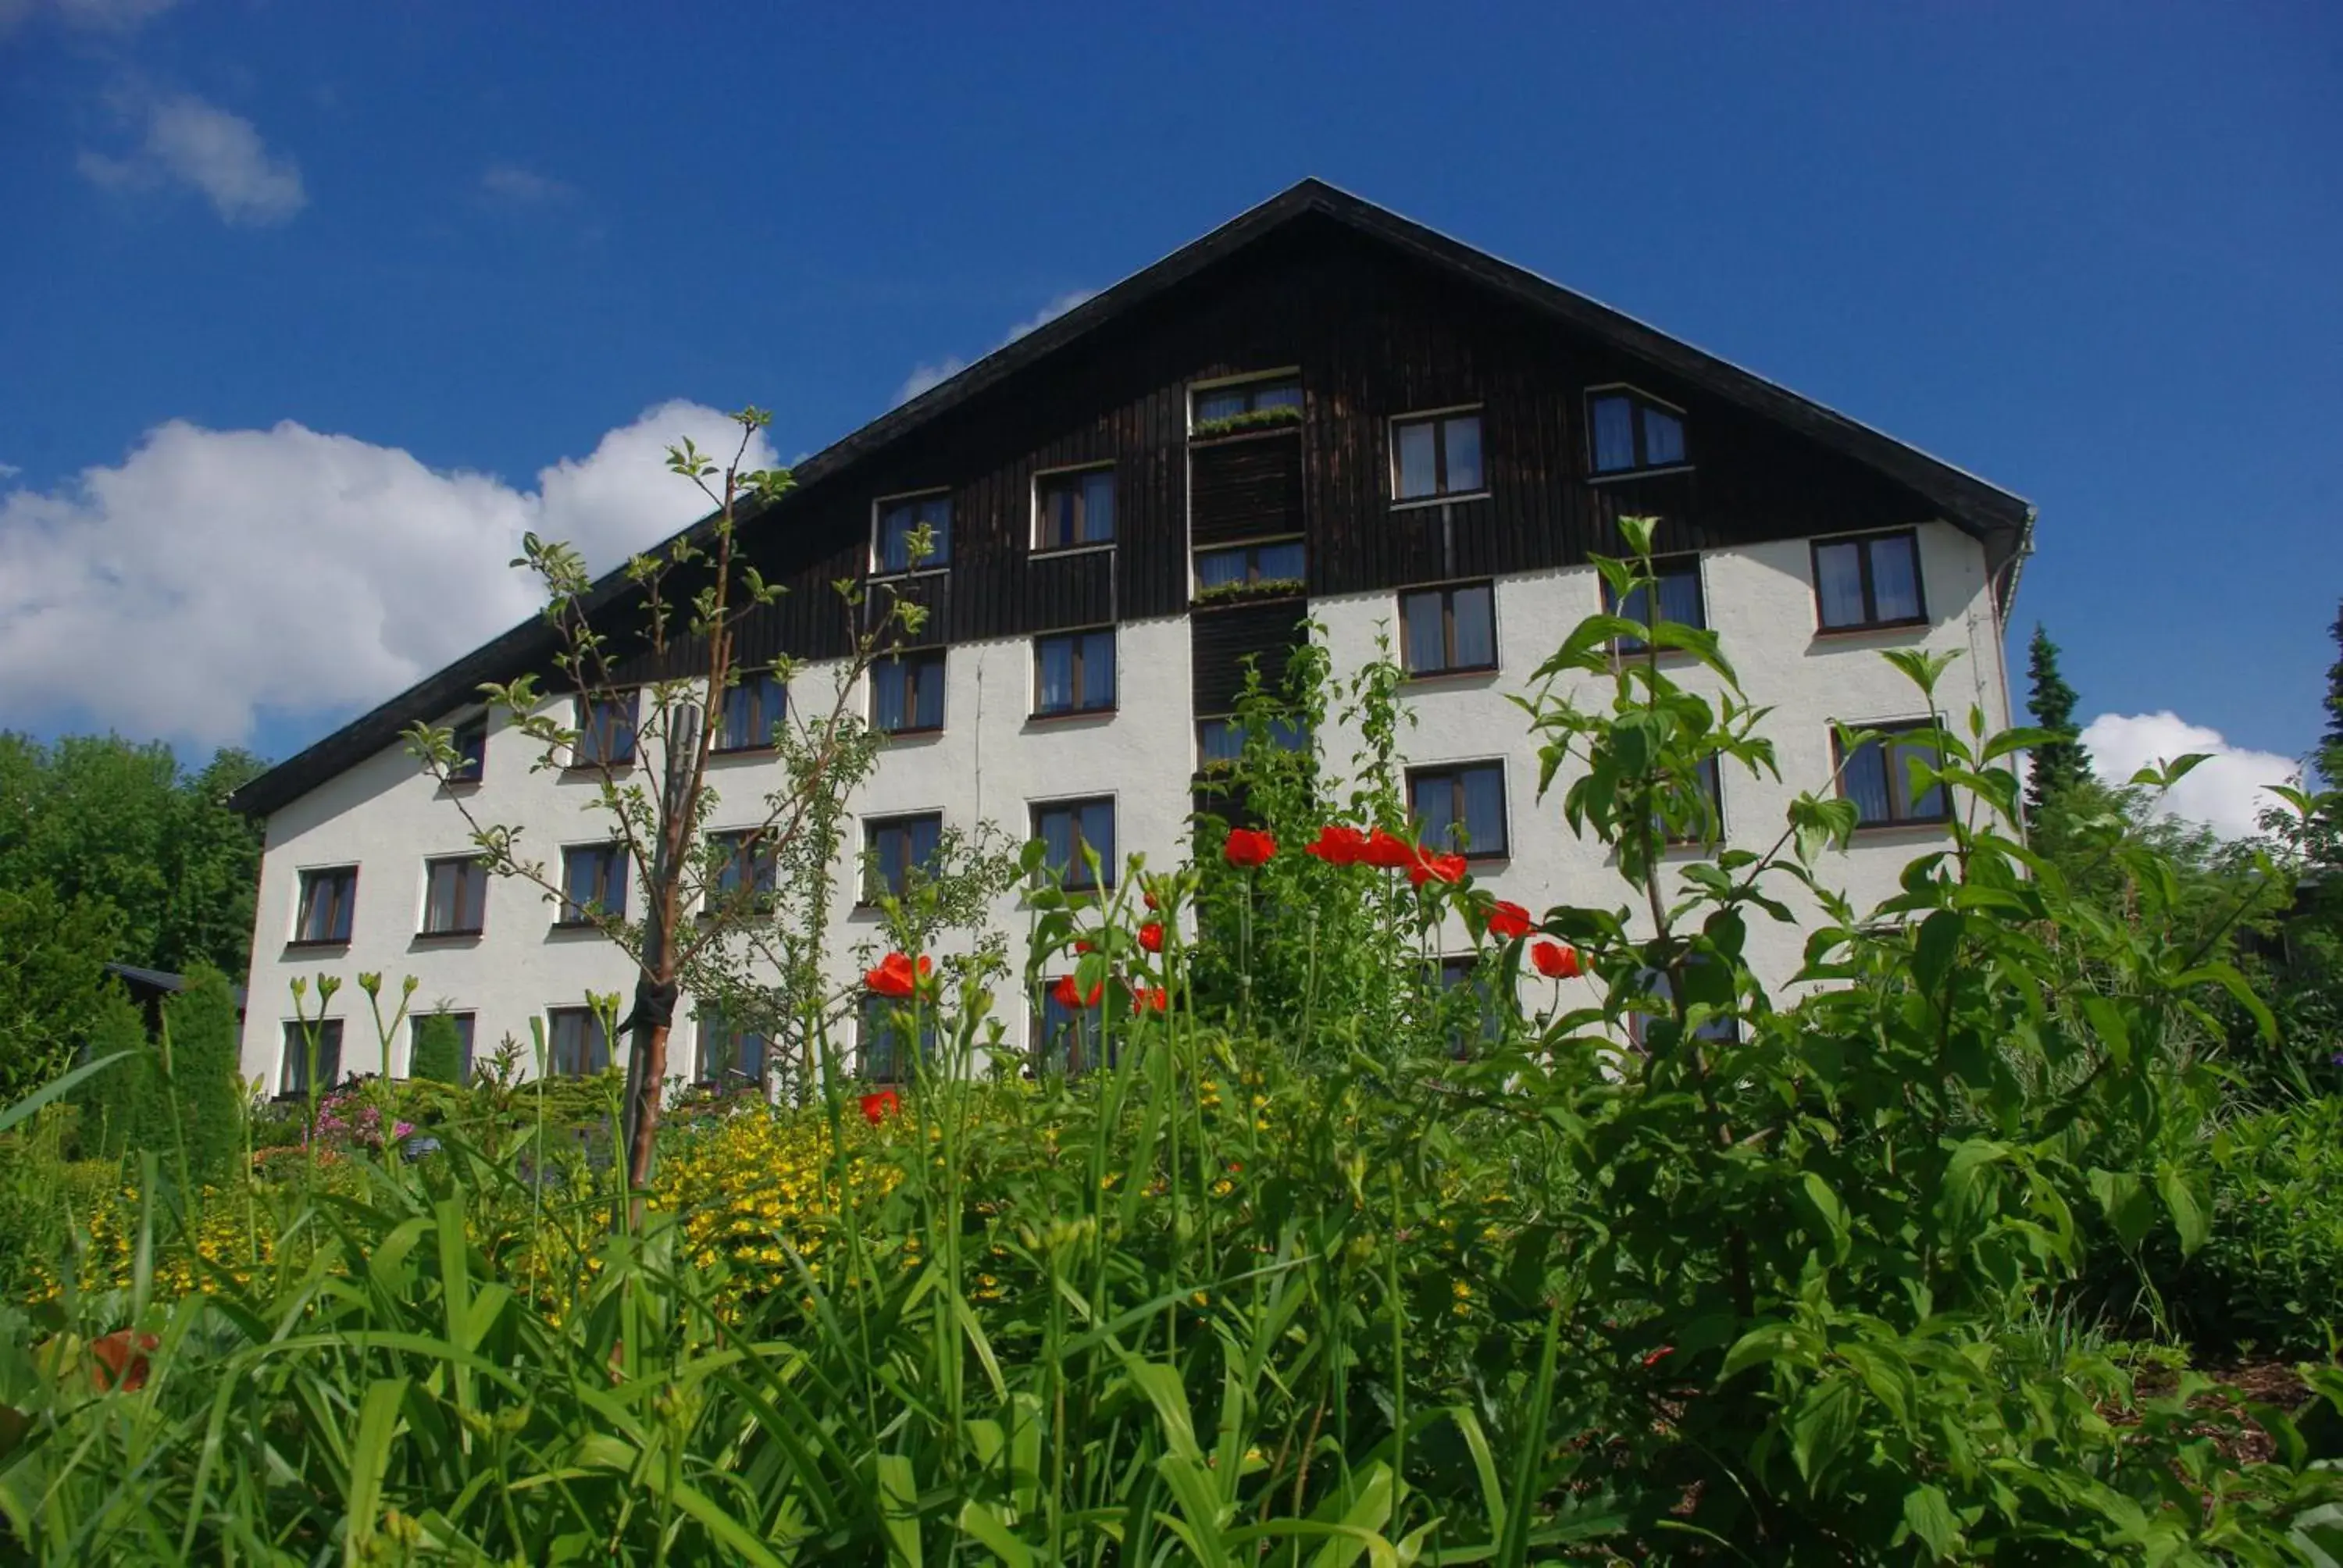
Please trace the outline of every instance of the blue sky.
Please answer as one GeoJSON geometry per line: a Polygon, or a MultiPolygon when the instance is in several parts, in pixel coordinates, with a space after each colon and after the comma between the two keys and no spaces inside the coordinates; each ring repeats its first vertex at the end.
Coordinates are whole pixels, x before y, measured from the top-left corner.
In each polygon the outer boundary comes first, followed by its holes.
{"type": "Polygon", "coordinates": [[[1305,174],[1315,174],[1641,317],[2029,497],[2043,513],[2016,631],[2049,622],[2088,714],[2174,713],[2244,748],[2294,754],[2312,743],[2343,565],[2343,13],[2329,5],[1815,7],[1290,5],[703,8],[266,5],[243,0],[0,0],[0,568],[1,724],[142,726],[195,744],[236,737],[281,756],[478,633],[433,586],[428,558],[380,541],[398,512],[323,518],[351,495],[479,481],[555,519],[561,472],[590,489],[597,447],[669,400],[771,406],[781,456],[818,447],[889,407],[917,367],[975,357],[1059,299],[1108,285],[1305,174]],[[25,575],[137,573],[162,533],[182,575],[146,585],[146,626],[184,628],[141,657],[216,673],[224,699],[128,708],[73,670],[107,634],[101,609],[47,614],[25,575]],[[272,682],[263,643],[206,666],[206,642],[226,610],[285,626],[283,654],[317,669],[304,624],[384,644],[344,681],[272,682]],[[339,619],[315,613],[357,538],[375,599],[339,619]],[[248,523],[271,499],[292,519],[320,516],[307,547],[248,523]],[[288,443],[302,472],[263,497],[288,443]],[[188,588],[208,561],[237,592],[188,588]]]}

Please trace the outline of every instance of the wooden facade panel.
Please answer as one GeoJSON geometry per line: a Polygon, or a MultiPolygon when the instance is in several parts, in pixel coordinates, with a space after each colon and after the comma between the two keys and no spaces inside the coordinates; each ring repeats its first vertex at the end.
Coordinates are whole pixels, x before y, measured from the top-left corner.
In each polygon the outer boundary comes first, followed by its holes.
{"type": "Polygon", "coordinates": [[[1196,447],[1189,456],[1191,542],[1195,548],[1304,530],[1302,447],[1297,431],[1282,431],[1271,435],[1236,438],[1196,447]]]}
{"type": "Polygon", "coordinates": [[[1292,650],[1306,639],[1306,607],[1299,601],[1289,599],[1268,604],[1216,608],[1196,611],[1190,620],[1194,711],[1200,717],[1231,713],[1245,686],[1245,661],[1252,658],[1264,684],[1273,689],[1282,684],[1292,650]]]}
{"type": "Polygon", "coordinates": [[[1191,280],[787,502],[759,557],[786,558],[790,597],[759,633],[758,656],[834,657],[845,648],[830,581],[866,570],[873,497],[949,485],[956,512],[949,584],[936,587],[939,635],[958,642],[1186,612],[1192,548],[1300,528],[1306,535],[1312,594],[1383,591],[1416,583],[1554,568],[1618,549],[1615,518],[1624,511],[1660,515],[1667,548],[1694,548],[1910,522],[1931,514],[1914,492],[1793,432],[1574,337],[1559,324],[1387,254],[1304,229],[1191,280]],[[1586,474],[1585,388],[1625,381],[1684,409],[1692,473],[1598,482],[1586,474]],[[1393,508],[1389,421],[1411,411],[1478,406],[1488,495],[1443,508],[1393,508]],[[1188,447],[1189,387],[1196,380],[1301,367],[1306,416],[1297,434],[1188,447]],[[1114,549],[1090,557],[1037,558],[1032,553],[1034,476],[1052,469],[1108,463],[1117,473],[1114,549]]]}

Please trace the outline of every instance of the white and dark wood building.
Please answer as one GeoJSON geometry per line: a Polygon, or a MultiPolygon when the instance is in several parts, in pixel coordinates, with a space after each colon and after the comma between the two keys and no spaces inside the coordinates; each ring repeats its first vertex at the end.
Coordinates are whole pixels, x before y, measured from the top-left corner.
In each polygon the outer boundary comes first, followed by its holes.
{"type": "MultiPolygon", "coordinates": [[[[804,659],[805,700],[825,700],[850,634],[832,582],[882,578],[929,609],[920,647],[869,681],[868,714],[892,734],[875,776],[853,799],[846,857],[916,859],[943,823],[978,823],[1167,863],[1184,853],[1194,776],[1232,742],[1228,721],[1248,654],[1273,673],[1307,621],[1322,626],[1336,670],[1364,663],[1384,632],[1406,666],[1410,787],[1427,821],[1463,824],[1483,886],[1535,909],[1577,898],[1621,901],[1606,861],[1535,797],[1536,749],[1507,698],[1602,595],[1589,556],[1617,551],[1617,516],[1659,516],[1667,614],[1716,628],[1768,723],[1784,779],[1720,780],[1726,841],[1770,843],[1795,793],[1832,787],[1835,721],[1882,726],[1926,718],[1883,648],[1957,650],[1941,704],[2007,722],[2003,626],[2034,523],[2022,498],[1583,297],[1316,181],[1303,181],[799,464],[798,487],[742,529],[750,558],[790,592],[743,629],[744,660],[804,659]],[[924,523],[940,548],[912,571],[902,541],[924,523]]],[[[294,974],[411,973],[480,1050],[543,1019],[558,1069],[596,1067],[610,1053],[579,1001],[632,983],[625,955],[528,886],[467,868],[464,821],[399,744],[404,726],[471,719],[480,683],[550,668],[550,632],[532,618],[319,741],[239,793],[267,827],[244,1051],[246,1075],[296,1089],[300,1054],[285,1050],[294,974]]],[[[594,861],[604,829],[588,779],[532,770],[535,745],[477,726],[476,810],[558,846],[578,888],[618,897],[624,866],[594,861]]],[[[1844,770],[1865,821],[1836,874],[1858,899],[1886,896],[1904,861],[1941,837],[1945,800],[1910,798],[1902,770],[1872,755],[1844,770]]],[[[741,744],[711,769],[716,789],[752,819],[779,767],[756,743],[780,691],[756,691],[722,720],[741,744]]],[[[354,983],[339,994],[334,1070],[405,1071],[405,1041],[381,1063],[354,983]]],[[[686,1024],[670,1058],[685,1072],[739,1060],[739,1041],[693,1040],[686,1024]]],[[[1797,965],[1796,931],[1753,934],[1760,972],[1785,978],[1797,965]]],[[[847,910],[833,967],[843,986],[869,926],[847,910]]],[[[995,923],[1016,944],[1027,924],[1012,895],[995,923]]],[[[627,590],[614,573],[594,601],[615,612],[627,590]]],[[[1349,739],[1314,738],[1342,759],[1349,739]]]]}

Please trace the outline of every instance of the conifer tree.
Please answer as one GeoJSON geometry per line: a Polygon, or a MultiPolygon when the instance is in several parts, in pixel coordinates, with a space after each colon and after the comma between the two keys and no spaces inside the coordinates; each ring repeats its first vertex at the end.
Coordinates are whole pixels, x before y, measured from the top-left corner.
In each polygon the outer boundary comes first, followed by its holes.
{"type": "Polygon", "coordinates": [[[2338,648],[2338,658],[2329,667],[2328,691],[2324,700],[2327,720],[2318,754],[2318,770],[2330,789],[2343,789],[2343,604],[2338,604],[2338,617],[2330,628],[2330,637],[2338,648]]]}
{"type": "Polygon", "coordinates": [[[2036,726],[2057,737],[2035,747],[2031,756],[2031,776],[2027,791],[2027,819],[2037,820],[2043,809],[2081,781],[2093,777],[2088,759],[2079,742],[2080,731],[2073,718],[2077,695],[2058,670],[2056,645],[2049,639],[2045,629],[2038,622],[2029,646],[2029,695],[2027,708],[2036,726]]]}
{"type": "MultiPolygon", "coordinates": [[[[176,1101],[177,1119],[186,1142],[190,1169],[199,1181],[216,1181],[232,1171],[243,1144],[241,1121],[245,1101],[238,1048],[238,1023],[233,991],[226,977],[206,965],[196,965],[187,976],[184,989],[166,1004],[164,1015],[170,1050],[169,1091],[176,1101]]],[[[171,1134],[167,1124],[149,1130],[166,1140],[171,1134]]]]}
{"type": "Polygon", "coordinates": [[[415,1021],[413,1050],[408,1071],[410,1079],[455,1084],[463,1081],[462,1040],[453,1017],[444,1012],[420,1014],[415,1021]]]}

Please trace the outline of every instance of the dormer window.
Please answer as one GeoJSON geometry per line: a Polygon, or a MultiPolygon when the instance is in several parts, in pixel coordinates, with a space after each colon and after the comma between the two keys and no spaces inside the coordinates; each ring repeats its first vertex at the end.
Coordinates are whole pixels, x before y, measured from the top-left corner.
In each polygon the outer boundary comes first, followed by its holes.
{"type": "Polygon", "coordinates": [[[1596,476],[1683,467],[1688,462],[1683,411],[1625,387],[1591,390],[1587,396],[1592,470],[1596,476]]]}
{"type": "Polygon", "coordinates": [[[452,734],[452,743],[456,757],[446,776],[447,784],[478,783],[484,772],[488,721],[486,715],[480,715],[456,725],[452,734]]]}
{"type": "Polygon", "coordinates": [[[938,493],[883,499],[877,504],[874,547],[875,569],[882,574],[941,568],[950,565],[953,506],[950,493],[938,493]],[[915,561],[911,551],[912,538],[923,525],[930,532],[929,549],[915,561]]]}

